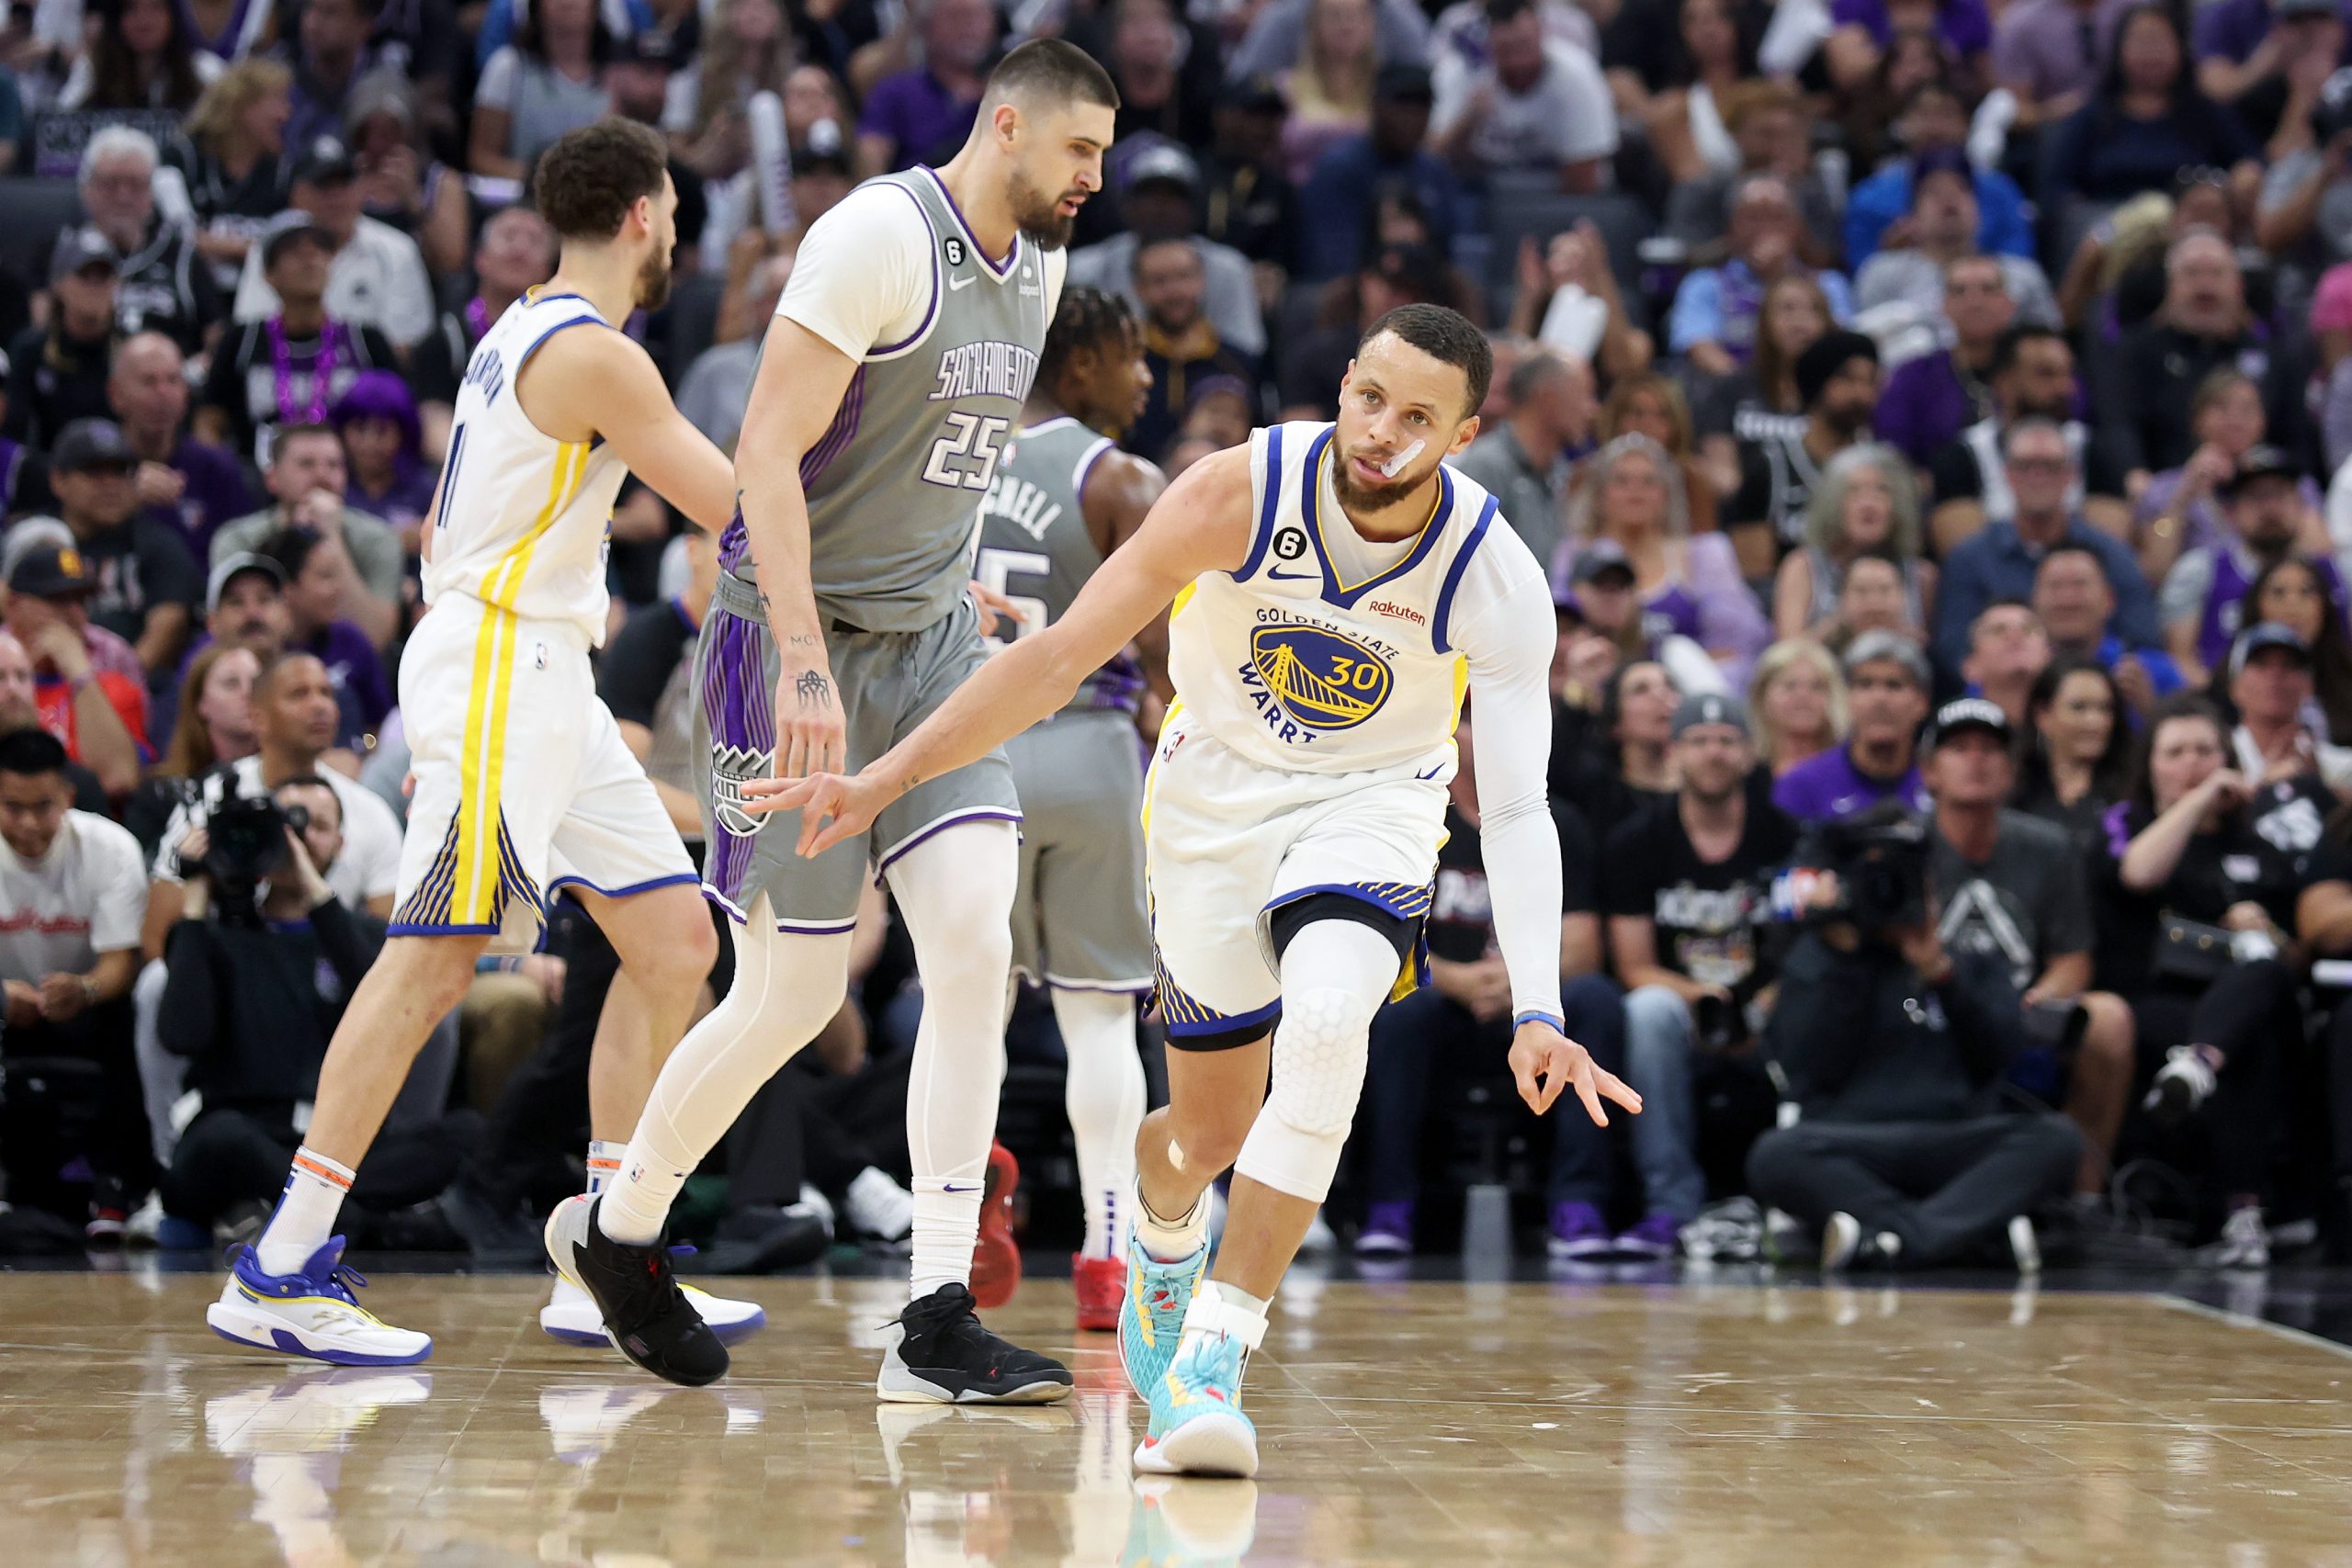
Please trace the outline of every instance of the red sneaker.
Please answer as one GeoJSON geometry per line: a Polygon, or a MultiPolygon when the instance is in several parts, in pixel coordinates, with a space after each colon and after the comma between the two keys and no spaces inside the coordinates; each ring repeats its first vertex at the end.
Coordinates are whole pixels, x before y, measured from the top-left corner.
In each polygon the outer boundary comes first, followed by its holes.
{"type": "Polygon", "coordinates": [[[1126,1285],[1126,1269],[1117,1258],[1092,1258],[1078,1256],[1072,1259],[1072,1280],[1077,1306],[1077,1327],[1082,1331],[1115,1331],[1126,1285]]]}
{"type": "Polygon", "coordinates": [[[1018,1186],[1019,1168],[1012,1152],[1000,1143],[992,1143],[989,1156],[978,1235],[972,1262],[970,1288],[976,1305],[986,1310],[1001,1306],[1011,1299],[1020,1283],[1022,1267],[1020,1252],[1012,1232],[1012,1199],[1018,1186]]]}

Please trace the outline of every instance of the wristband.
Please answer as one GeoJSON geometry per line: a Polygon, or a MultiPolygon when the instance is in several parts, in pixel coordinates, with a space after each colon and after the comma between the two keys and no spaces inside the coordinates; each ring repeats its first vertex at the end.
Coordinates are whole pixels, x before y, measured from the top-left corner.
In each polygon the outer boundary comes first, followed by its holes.
{"type": "Polygon", "coordinates": [[[1548,1024],[1565,1036],[1565,1020],[1561,1016],[1538,1010],[1532,1010],[1515,1013],[1513,1021],[1514,1031],[1531,1021],[1541,1021],[1548,1024]]]}

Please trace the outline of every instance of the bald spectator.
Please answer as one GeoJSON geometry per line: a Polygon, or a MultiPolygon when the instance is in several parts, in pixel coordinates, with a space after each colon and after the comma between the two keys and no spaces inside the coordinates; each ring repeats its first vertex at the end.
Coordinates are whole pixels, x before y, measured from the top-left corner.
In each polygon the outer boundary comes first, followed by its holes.
{"type": "Polygon", "coordinates": [[[1455,465],[1498,498],[1501,513],[1543,563],[1550,561],[1560,539],[1571,461],[1591,445],[1597,407],[1592,369],[1582,360],[1539,351],[1521,359],[1508,377],[1510,413],[1487,428],[1459,458],[1455,465]]]}
{"type": "Polygon", "coordinates": [[[208,550],[211,535],[222,523],[251,511],[255,502],[238,463],[220,448],[195,440],[187,428],[191,398],[183,354],[171,337],[149,331],[129,338],[116,349],[107,386],[108,402],[136,463],[133,486],[143,515],[175,530],[192,554],[201,560],[208,550]]]}

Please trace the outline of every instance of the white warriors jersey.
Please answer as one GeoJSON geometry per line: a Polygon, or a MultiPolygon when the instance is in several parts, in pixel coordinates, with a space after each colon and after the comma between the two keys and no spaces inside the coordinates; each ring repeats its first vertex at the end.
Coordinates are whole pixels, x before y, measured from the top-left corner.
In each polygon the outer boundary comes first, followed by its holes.
{"type": "Polygon", "coordinates": [[[600,313],[583,297],[532,290],[506,310],[473,349],[458,392],[422,582],[428,604],[457,593],[525,618],[571,621],[597,646],[603,642],[607,612],[606,563],[612,507],[628,470],[601,437],[584,443],[560,442],[537,427],[521,408],[514,386],[529,356],[557,333],[573,327],[611,330],[600,313]]]}
{"type": "Polygon", "coordinates": [[[1421,756],[1451,741],[1468,668],[1453,632],[1463,624],[1473,580],[1481,612],[1499,584],[1541,572],[1487,491],[1450,467],[1441,467],[1433,511],[1418,536],[1385,544],[1363,539],[1341,511],[1332,486],[1333,425],[1297,422],[1260,430],[1251,438],[1253,525],[1249,556],[1237,571],[1204,573],[1177,599],[1170,625],[1170,672],[1184,712],[1237,753],[1271,768],[1331,773],[1377,769],[1421,756]]]}

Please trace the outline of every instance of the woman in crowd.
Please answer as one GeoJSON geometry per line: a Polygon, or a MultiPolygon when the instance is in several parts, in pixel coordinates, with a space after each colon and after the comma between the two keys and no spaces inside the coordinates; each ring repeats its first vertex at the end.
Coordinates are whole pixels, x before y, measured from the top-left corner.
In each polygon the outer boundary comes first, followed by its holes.
{"type": "Polygon", "coordinates": [[[1679,784],[1669,755],[1672,716],[1682,696],[1667,667],[1652,660],[1634,660],[1620,666],[1601,690],[1598,714],[1573,730],[1584,739],[1563,757],[1555,741],[1553,792],[1573,802],[1584,814],[1599,843],[1615,826],[1641,810],[1669,799],[1679,784]]]}
{"type": "Polygon", "coordinates": [[[1369,126],[1374,78],[1379,65],[1374,0],[1312,0],[1298,63],[1283,83],[1291,107],[1280,139],[1283,160],[1293,183],[1303,184],[1324,152],[1345,138],[1363,132],[1369,126]]]}
{"type": "Polygon", "coordinates": [[[1731,685],[1742,686],[1753,657],[1770,640],[1770,628],[1743,581],[1729,539],[1720,533],[1691,536],[1680,468],[1665,449],[1646,435],[1629,434],[1613,440],[1589,461],[1587,477],[1569,502],[1568,528],[1554,562],[1554,587],[1560,592],[1573,584],[1577,557],[1603,539],[1623,553],[1652,631],[1668,630],[1692,639],[1721,664],[1731,685]]]}
{"type": "Polygon", "coordinates": [[[167,173],[177,177],[179,189],[168,198],[159,186],[159,203],[170,209],[183,206],[198,228],[198,248],[226,288],[233,288],[250,245],[266,220],[287,207],[291,168],[283,136],[291,113],[291,72],[274,59],[247,59],[229,67],[202,95],[186,123],[186,139],[165,150],[167,173]]]}
{"type": "Polygon", "coordinates": [[[2177,695],[2159,706],[2136,755],[2128,797],[2109,812],[2095,871],[2097,969],[2102,987],[2120,994],[2134,1010],[2143,1068],[2154,1067],[2145,1106],[2160,1127],[2201,1112],[2211,1123],[2213,1163],[2228,1215],[2210,1260],[2226,1268],[2264,1268],[2269,1253],[2261,1197],[2278,1130],[2288,1124],[2280,1050],[2301,1038],[2290,931],[2302,878],[2290,859],[2255,830],[2245,809],[2253,786],[2229,762],[2229,735],[2220,713],[2199,696],[2177,695]]]}
{"type": "Polygon", "coordinates": [[[1718,528],[1718,497],[1698,456],[1690,407],[1674,378],[1652,370],[1616,378],[1598,417],[1597,433],[1603,446],[1628,433],[1646,435],[1667,451],[1681,472],[1692,534],[1711,533],[1718,528]]]}
{"type": "Polygon", "coordinates": [[[1749,687],[1749,704],[1760,762],[1776,777],[1804,761],[1843,742],[1847,721],[1845,685],[1836,660],[1822,644],[1807,637],[1776,642],[1758,658],[1749,687]]]}
{"type": "Polygon", "coordinates": [[[1907,462],[1892,447],[1866,442],[1841,452],[1828,466],[1812,493],[1805,515],[1805,544],[1782,560],[1775,585],[1775,631],[1781,638],[1809,637],[1828,642],[1841,634],[1838,603],[1848,566],[1863,555],[1883,556],[1894,563],[1902,574],[1907,623],[1916,629],[1932,625],[1937,569],[1920,558],[1921,527],[1917,494],[1907,462]]]}
{"type": "Polygon", "coordinates": [[[185,16],[172,0],[97,0],[88,13],[98,23],[95,41],[75,62],[58,96],[57,107],[66,110],[91,111],[166,109],[184,114],[196,106],[206,86],[221,75],[221,60],[197,46],[185,16]]]}
{"type": "MultiPolygon", "coordinates": [[[[2153,476],[2134,513],[2134,531],[2142,571],[2151,583],[2160,583],[2183,552],[2225,546],[2233,537],[2217,498],[2218,488],[2233,474],[2245,453],[2266,440],[2267,414],[2258,383],[2242,369],[2227,367],[2211,372],[2198,386],[2191,403],[2191,431],[2197,444],[2185,464],[2153,476]]],[[[2324,500],[2317,485],[2306,475],[2299,484],[2306,510],[2317,516],[2324,500]]]]}
{"type": "Polygon", "coordinates": [[[1868,554],[1857,557],[1847,566],[1837,602],[1836,630],[1827,646],[1841,652],[1852,640],[1870,631],[1889,631],[1924,648],[1926,637],[1911,615],[1912,594],[1902,567],[1885,554],[1868,554]]]}
{"type": "Polygon", "coordinates": [[[400,532],[409,555],[417,554],[420,521],[430,507],[437,473],[422,460],[420,421],[414,399],[406,383],[390,371],[367,371],[356,378],[332,408],[331,422],[343,438],[347,462],[346,503],[388,522],[400,532]]]}
{"type": "Polygon", "coordinates": [[[2246,592],[2239,623],[2246,627],[2272,621],[2294,630],[2311,651],[2316,714],[2307,714],[2303,724],[2313,734],[2337,745],[2352,744],[2352,633],[2347,633],[2344,607],[2333,602],[2325,577],[2309,558],[2291,556],[2266,567],[2246,592]]]}
{"type": "Polygon", "coordinates": [[[469,140],[469,168],[476,175],[522,180],[538,154],[566,132],[593,123],[605,115],[610,101],[603,73],[614,48],[595,0],[536,0],[512,42],[492,54],[478,81],[469,140]]]}
{"type": "Polygon", "coordinates": [[[2086,843],[2095,842],[2103,818],[2126,790],[2131,737],[2120,691],[2109,671],[2091,659],[2063,657],[2053,660],[2033,684],[2029,702],[2029,718],[2012,803],[2015,808],[2069,829],[2086,843]]]}
{"type": "Polygon", "coordinates": [[[724,0],[695,62],[672,82],[664,123],[679,158],[707,179],[727,179],[748,164],[752,151],[745,107],[756,93],[781,90],[793,65],[792,43],[778,0],[724,0]]]}
{"type": "Polygon", "coordinates": [[[1758,75],[1756,56],[1760,31],[1748,25],[1755,15],[1725,0],[1681,0],[1678,12],[1678,51],[1669,68],[1676,85],[1648,100],[1645,115],[1652,147],[1669,177],[1678,184],[1739,169],[1741,153],[1720,113],[1723,99],[1736,85],[1758,75]]]}
{"type": "Polygon", "coordinates": [[[2169,191],[2184,167],[2230,169],[2249,210],[2259,175],[2258,149],[2229,109],[2208,99],[2198,88],[2178,18],[2167,6],[2139,3],[2116,22],[2109,59],[2093,99],[2052,129],[2043,151],[2040,198],[2046,222],[2064,213],[2070,202],[2109,205],[2148,191],[2169,191]]]}
{"type": "Polygon", "coordinates": [[[1798,357],[1833,325],[1830,303],[1817,280],[1808,273],[1793,270],[1772,281],[1760,299],[1753,362],[1702,388],[1695,412],[1702,458],[1720,492],[1729,495],[1738,488],[1738,443],[1802,435],[1806,420],[1793,375],[1798,357]]]}
{"type": "Polygon", "coordinates": [[[254,652],[235,644],[209,643],[191,657],[178,686],[175,724],[164,753],[124,803],[123,822],[139,840],[145,861],[153,863],[169,821],[195,782],[217,766],[254,753],[259,747],[249,696],[261,665],[254,652]]]}
{"type": "Polygon", "coordinates": [[[414,90],[405,79],[387,71],[365,76],[353,89],[345,111],[345,139],[353,152],[363,213],[414,238],[430,272],[436,277],[464,273],[469,259],[472,211],[462,175],[435,158],[423,131],[414,90]]]}

